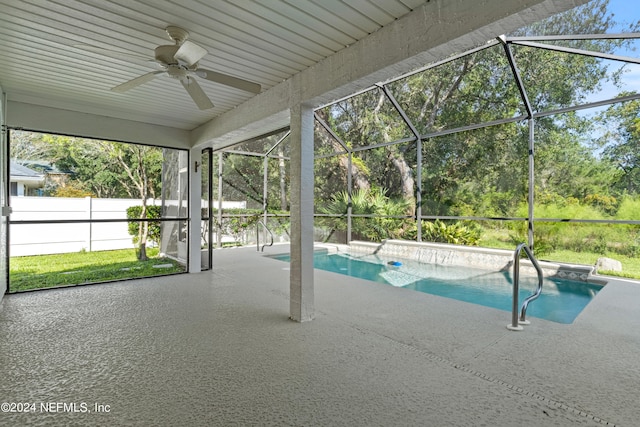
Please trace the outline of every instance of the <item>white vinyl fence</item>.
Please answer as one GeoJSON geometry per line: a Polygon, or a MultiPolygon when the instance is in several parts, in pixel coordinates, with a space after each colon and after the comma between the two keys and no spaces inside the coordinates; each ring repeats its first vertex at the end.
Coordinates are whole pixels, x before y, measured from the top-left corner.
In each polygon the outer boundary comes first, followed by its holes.
{"type": "MultiPolygon", "coordinates": [[[[83,223],[59,224],[12,224],[10,230],[10,256],[19,256],[88,251],[93,251],[134,248],[132,237],[128,232],[128,226],[126,222],[120,223],[99,223],[95,224],[83,223]]],[[[12,210],[11,221],[28,220],[77,220],[100,219],[126,219],[126,211],[130,206],[141,205],[140,199],[108,199],[90,198],[14,197],[11,201],[12,210]]],[[[158,204],[160,201],[148,200],[149,205],[158,204]]]]}
{"type": "MultiPolygon", "coordinates": [[[[10,224],[10,256],[25,256],[88,251],[97,251],[134,248],[132,237],[128,232],[128,223],[97,223],[45,224],[10,224]]],[[[91,198],[13,197],[11,201],[12,212],[10,217],[12,221],[29,220],[35,221],[60,220],[121,219],[126,219],[126,208],[141,204],[140,199],[109,199],[91,198]]],[[[237,208],[246,208],[246,202],[223,201],[222,205],[224,209],[237,208]]],[[[150,199],[147,205],[160,205],[161,201],[150,199]]],[[[207,207],[206,201],[202,201],[202,206],[207,207]]],[[[213,205],[217,208],[217,201],[213,205]]]]}

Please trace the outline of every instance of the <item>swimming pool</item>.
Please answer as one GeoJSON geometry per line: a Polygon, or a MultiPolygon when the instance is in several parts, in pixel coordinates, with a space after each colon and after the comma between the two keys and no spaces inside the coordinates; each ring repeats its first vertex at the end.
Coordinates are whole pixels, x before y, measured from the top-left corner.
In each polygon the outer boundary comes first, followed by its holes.
{"type": "MultiPolygon", "coordinates": [[[[320,269],[412,290],[446,297],[503,310],[510,312],[513,292],[512,281],[512,269],[505,271],[494,271],[477,268],[420,263],[416,261],[392,259],[373,255],[362,255],[354,256],[342,253],[330,254],[325,251],[316,251],[314,255],[314,267],[320,269]],[[388,264],[400,261],[400,265],[388,264]]],[[[578,315],[597,293],[602,286],[584,282],[548,277],[544,280],[542,295],[530,304],[527,311],[527,317],[536,317],[564,324],[572,323],[578,315]]],[[[520,302],[534,291],[537,284],[537,277],[520,274],[520,302]]],[[[287,254],[273,257],[283,261],[289,261],[291,257],[287,254]]]]}

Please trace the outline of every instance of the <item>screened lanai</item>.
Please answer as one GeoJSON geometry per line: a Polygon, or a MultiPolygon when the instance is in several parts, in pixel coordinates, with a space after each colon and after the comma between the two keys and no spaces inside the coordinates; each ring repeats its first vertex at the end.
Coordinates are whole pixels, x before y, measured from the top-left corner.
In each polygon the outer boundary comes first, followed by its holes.
{"type": "MultiPolygon", "coordinates": [[[[639,350],[638,281],[611,279],[572,325],[537,319],[520,334],[506,330],[507,311],[314,269],[316,242],[370,241],[374,247],[391,238],[412,242],[452,242],[459,246],[501,248],[512,255],[516,243],[532,243],[538,258],[590,264],[602,255],[623,261],[622,275],[630,272],[637,242],[638,216],[635,159],[638,107],[636,69],[636,3],[626,0],[379,0],[337,1],[68,0],[56,1],[0,2],[0,79],[2,135],[30,131],[175,150],[171,188],[157,192],[161,198],[180,201],[166,219],[176,243],[173,254],[189,273],[106,284],[6,295],[0,302],[0,393],[4,398],[0,424],[93,425],[169,424],[244,425],[635,425],[639,350]],[[123,95],[109,89],[149,71],[148,65],[96,53],[77,44],[147,55],[167,41],[163,28],[177,23],[190,31],[190,40],[209,51],[201,66],[256,81],[264,90],[254,95],[202,81],[202,87],[216,108],[200,111],[179,82],[160,76],[123,95]],[[538,39],[556,34],[597,36],[556,41],[538,39]],[[558,20],[519,29],[567,10],[558,20]],[[272,233],[275,242],[291,242],[260,251],[272,233]],[[289,250],[289,263],[270,257],[289,250]]],[[[1,147],[0,297],[6,291],[7,250],[14,240],[6,157],[6,139],[1,147]]]]}
{"type": "MultiPolygon", "coordinates": [[[[568,258],[558,251],[594,246],[602,254],[636,250],[620,235],[635,236],[635,170],[628,149],[636,91],[633,87],[635,24],[631,15],[609,17],[609,1],[579,1],[496,2],[482,6],[486,13],[476,13],[477,4],[392,0],[381,11],[376,4],[352,14],[350,23],[332,9],[313,17],[287,8],[278,19],[309,23],[309,32],[284,25],[273,35],[258,12],[232,9],[223,14],[253,20],[251,36],[275,50],[253,48],[244,40],[241,66],[227,56],[205,55],[203,65],[212,68],[215,57],[235,72],[261,82],[263,92],[254,96],[203,84],[204,90],[221,100],[212,111],[198,111],[179,84],[175,90],[157,80],[125,95],[110,92],[116,84],[141,73],[130,61],[114,62],[78,43],[90,43],[140,54],[167,41],[163,29],[171,16],[190,26],[192,41],[216,53],[222,43],[208,23],[182,14],[187,8],[168,3],[154,11],[137,2],[132,9],[109,10],[110,16],[127,18],[118,31],[93,28],[84,3],[45,12],[47,5],[28,5],[44,22],[37,28],[23,24],[28,11],[14,5],[2,5],[13,38],[8,39],[1,87],[7,94],[2,117],[6,127],[190,150],[182,171],[189,179],[187,219],[179,231],[191,273],[211,266],[211,247],[269,241],[292,241],[292,290],[312,283],[310,258],[314,241],[382,240],[392,238],[512,248],[515,242],[528,241],[541,256],[568,258]],[[47,47],[56,54],[56,67],[44,68],[33,56],[47,47]],[[58,24],[65,20],[48,18],[74,12],[83,28],[58,24]],[[43,78],[27,79],[18,70],[23,62],[43,78]],[[307,35],[288,45],[292,52],[281,51],[280,39],[294,40],[290,33],[307,35]],[[343,29],[335,32],[316,24],[335,19],[343,29]],[[525,25],[558,13],[556,23],[525,25]],[[20,40],[44,40],[28,43],[28,50],[18,48],[20,40]],[[56,39],[48,40],[46,28],[55,28],[56,39]],[[140,28],[129,15],[146,20],[140,28]],[[624,65],[622,69],[606,68],[610,64],[624,65]]],[[[208,16],[220,5],[192,4],[208,16]]],[[[234,28],[225,28],[229,42],[240,36],[234,28]]]]}
{"type": "MultiPolygon", "coordinates": [[[[314,240],[346,244],[354,240],[381,242],[388,239],[437,242],[510,249],[526,241],[542,259],[593,265],[600,256],[620,259],[626,275],[640,274],[633,261],[637,253],[640,226],[637,169],[637,122],[640,93],[637,24],[614,26],[596,12],[580,9],[496,38],[479,47],[426,66],[414,72],[375,85],[314,110],[314,240]],[[568,28],[584,32],[580,34],[561,34],[568,28]]],[[[287,216],[288,204],[288,132],[284,130],[220,151],[217,158],[221,181],[214,185],[214,200],[246,199],[256,211],[244,227],[264,242],[272,230],[276,241],[288,241],[287,216]]],[[[234,217],[222,211],[217,219],[234,217]]]]}

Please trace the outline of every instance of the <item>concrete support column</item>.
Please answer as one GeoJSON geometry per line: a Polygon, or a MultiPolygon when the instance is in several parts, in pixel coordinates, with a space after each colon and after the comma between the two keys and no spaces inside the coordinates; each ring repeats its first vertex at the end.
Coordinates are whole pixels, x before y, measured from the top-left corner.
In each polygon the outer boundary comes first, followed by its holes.
{"type": "Polygon", "coordinates": [[[314,236],[313,232],[314,184],[314,120],[313,109],[308,106],[299,104],[292,107],[290,120],[291,156],[290,164],[291,172],[291,229],[290,294],[290,319],[300,322],[309,321],[314,318],[314,295],[313,246],[314,236]]]}
{"type": "Polygon", "coordinates": [[[189,230],[189,273],[196,273],[201,271],[201,227],[202,223],[201,204],[202,193],[201,188],[202,158],[201,148],[195,148],[190,150],[189,161],[189,215],[190,219],[189,230]]]}

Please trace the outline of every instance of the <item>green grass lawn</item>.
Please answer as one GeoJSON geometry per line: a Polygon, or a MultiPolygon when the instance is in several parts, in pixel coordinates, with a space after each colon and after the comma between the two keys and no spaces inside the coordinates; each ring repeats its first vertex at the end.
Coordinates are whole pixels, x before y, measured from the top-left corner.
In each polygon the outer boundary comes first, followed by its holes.
{"type": "Polygon", "coordinates": [[[16,257],[10,258],[10,292],[59,286],[83,284],[142,277],[155,276],[181,272],[185,270],[183,266],[171,259],[158,256],[158,249],[151,248],[146,250],[149,260],[144,262],[138,261],[134,249],[108,251],[88,252],[16,257]],[[162,268],[155,268],[154,265],[168,265],[172,267],[162,268]]]}
{"type": "MultiPolygon", "coordinates": [[[[586,252],[578,252],[567,250],[558,249],[546,254],[540,255],[535,254],[537,259],[553,262],[588,265],[594,266],[598,258],[603,257],[611,258],[622,262],[622,272],[607,271],[598,273],[605,275],[635,279],[640,279],[640,258],[636,257],[630,257],[608,251],[604,253],[586,252]]],[[[501,249],[515,250],[516,245],[511,241],[506,231],[494,231],[490,230],[483,235],[480,246],[501,249]]]]}
{"type": "Polygon", "coordinates": [[[599,274],[636,279],[640,279],[640,259],[629,257],[623,255],[612,253],[599,254],[591,252],[575,252],[567,250],[557,250],[545,255],[539,257],[543,260],[548,260],[552,262],[560,262],[589,265],[594,265],[599,257],[608,257],[620,261],[622,265],[622,272],[617,272],[613,271],[599,272],[599,274]]]}

